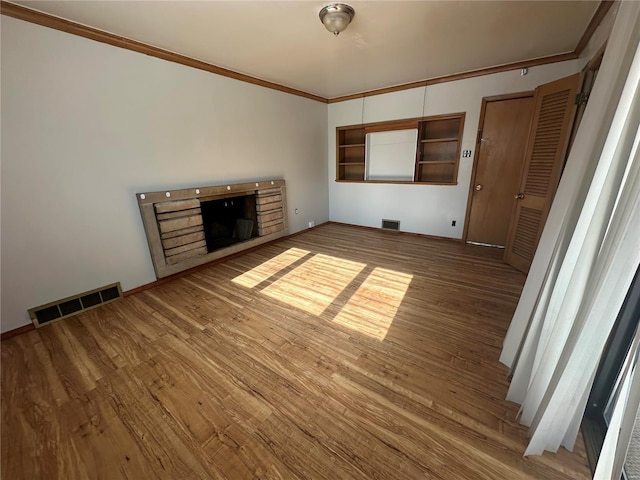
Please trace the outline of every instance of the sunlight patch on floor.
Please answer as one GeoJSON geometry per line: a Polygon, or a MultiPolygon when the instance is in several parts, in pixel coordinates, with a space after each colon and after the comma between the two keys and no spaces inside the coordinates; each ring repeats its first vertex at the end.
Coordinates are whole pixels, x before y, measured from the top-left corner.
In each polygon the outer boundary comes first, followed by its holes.
{"type": "Polygon", "coordinates": [[[246,272],[234,278],[232,281],[237,284],[249,288],[253,288],[282,270],[309,254],[311,252],[301,249],[295,248],[291,248],[286,251],[274,257],[246,272]]]}
{"type": "Polygon", "coordinates": [[[317,254],[261,291],[265,295],[315,315],[320,315],[338,296],[366,266],[365,264],[321,254],[317,254]]]}
{"type": "Polygon", "coordinates": [[[385,338],[400,305],[408,289],[413,277],[412,275],[376,267],[349,300],[335,318],[334,322],[364,334],[381,340],[385,338]]]}
{"type": "MultiPolygon", "coordinates": [[[[366,264],[322,254],[310,255],[309,251],[296,248],[291,248],[244,273],[234,278],[232,282],[247,288],[254,288],[309,255],[307,260],[262,289],[262,293],[276,300],[315,315],[321,315],[356,278],[365,269],[366,264]]],[[[413,275],[382,268],[374,268],[349,299],[333,320],[337,324],[344,326],[363,334],[381,340],[385,338],[413,278],[413,275]]],[[[356,289],[354,284],[350,290],[356,289]]]]}

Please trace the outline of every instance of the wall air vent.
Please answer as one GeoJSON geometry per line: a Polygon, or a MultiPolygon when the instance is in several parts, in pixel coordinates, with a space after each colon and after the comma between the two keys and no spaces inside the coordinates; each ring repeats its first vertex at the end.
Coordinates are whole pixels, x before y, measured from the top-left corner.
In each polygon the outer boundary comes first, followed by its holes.
{"type": "Polygon", "coordinates": [[[120,282],[115,283],[86,292],[75,295],[43,305],[29,309],[28,312],[31,319],[36,327],[40,327],[48,323],[72,316],[87,310],[118,299],[123,297],[120,282]]]}
{"type": "Polygon", "coordinates": [[[382,219],[382,223],[381,227],[382,229],[399,231],[400,220],[394,220],[382,219]]]}

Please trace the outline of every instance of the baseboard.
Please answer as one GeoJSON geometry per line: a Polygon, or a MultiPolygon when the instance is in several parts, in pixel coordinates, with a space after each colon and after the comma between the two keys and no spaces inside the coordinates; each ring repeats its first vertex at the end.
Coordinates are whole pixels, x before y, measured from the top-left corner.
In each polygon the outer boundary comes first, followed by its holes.
{"type": "Polygon", "coordinates": [[[464,243],[462,239],[424,234],[411,232],[389,230],[376,227],[365,226],[346,223],[333,221],[326,222],[330,224],[340,225],[358,228],[368,230],[380,232],[387,233],[391,235],[403,235],[414,236],[434,240],[438,240],[451,241],[459,243],[464,243]]]}
{"type": "Polygon", "coordinates": [[[26,325],[4,332],[0,334],[0,340],[3,341],[7,339],[11,338],[17,335],[28,332],[28,331],[35,330],[35,326],[31,323],[26,325]]]}

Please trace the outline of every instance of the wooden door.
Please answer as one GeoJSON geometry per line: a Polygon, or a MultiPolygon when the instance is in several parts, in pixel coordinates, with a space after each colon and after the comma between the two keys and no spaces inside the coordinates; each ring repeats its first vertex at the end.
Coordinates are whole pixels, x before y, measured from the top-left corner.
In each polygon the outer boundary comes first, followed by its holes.
{"type": "Polygon", "coordinates": [[[570,133],[576,108],[575,101],[580,81],[580,74],[576,74],[538,87],[535,92],[533,117],[525,157],[525,164],[506,246],[505,261],[521,271],[528,273],[534,255],[559,181],[566,156],[570,133]]]}
{"type": "Polygon", "coordinates": [[[503,96],[484,99],[480,122],[480,128],[477,149],[478,153],[470,190],[470,204],[467,223],[466,242],[471,243],[505,247],[513,210],[514,196],[518,191],[533,108],[533,91],[515,96],[503,96]]]}

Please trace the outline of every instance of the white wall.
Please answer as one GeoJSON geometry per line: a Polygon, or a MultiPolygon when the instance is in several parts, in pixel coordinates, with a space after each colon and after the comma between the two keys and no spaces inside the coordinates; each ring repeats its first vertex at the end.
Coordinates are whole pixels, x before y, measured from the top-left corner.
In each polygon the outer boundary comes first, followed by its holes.
{"type": "Polygon", "coordinates": [[[327,108],[324,104],[229,79],[2,16],[1,118],[2,122],[1,247],[2,302],[1,330],[6,331],[28,323],[28,308],[120,280],[125,291],[155,279],[134,193],[140,192],[247,181],[257,179],[284,178],[287,182],[290,231],[305,229],[311,219],[318,223],[328,221],[327,150],[327,108]]]}
{"type": "Polygon", "coordinates": [[[533,90],[539,85],[579,72],[587,61],[583,59],[530,68],[527,75],[521,76],[519,70],[506,72],[428,86],[425,93],[424,87],[365,98],[363,111],[363,98],[330,104],[328,118],[328,160],[330,219],[334,221],[380,228],[382,218],[400,220],[400,227],[402,231],[454,238],[462,238],[469,186],[475,150],[476,135],[479,125],[479,116],[483,97],[533,90]],[[460,158],[457,186],[389,184],[345,183],[336,182],[335,127],[356,124],[452,113],[466,112],[461,150],[468,149],[472,151],[472,158],[460,158]],[[456,227],[450,226],[455,219],[456,227]]]}

